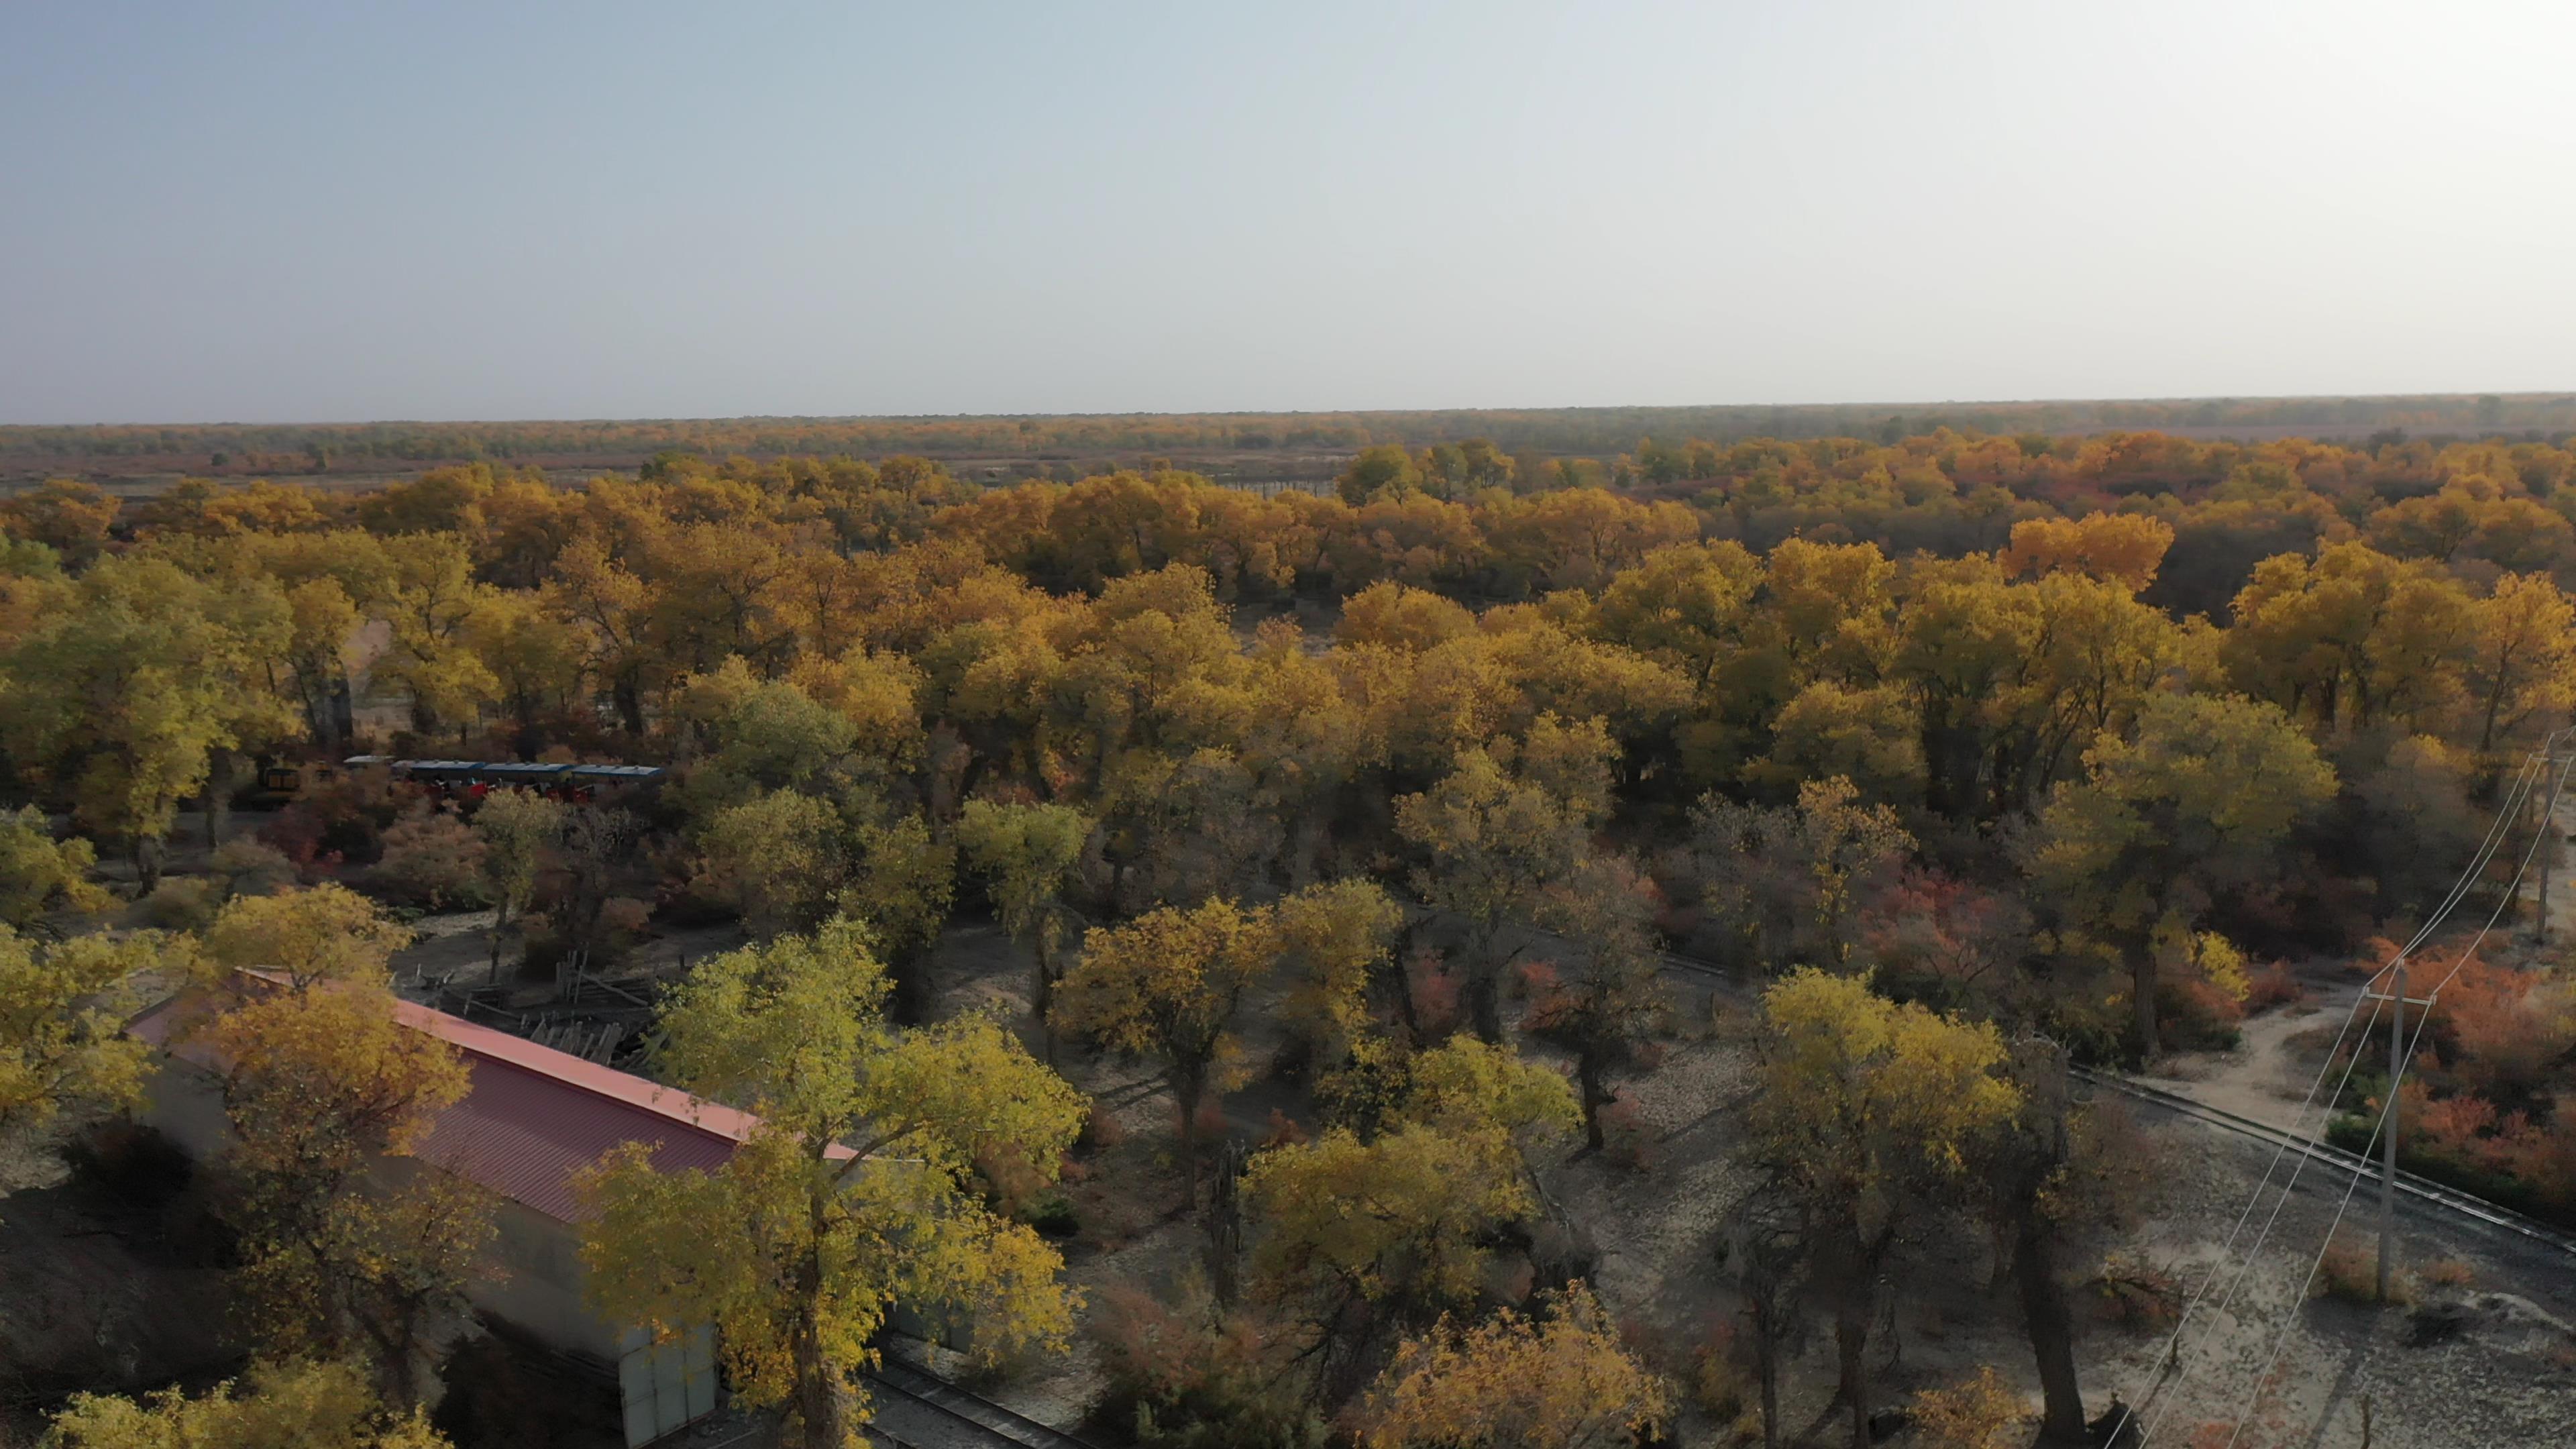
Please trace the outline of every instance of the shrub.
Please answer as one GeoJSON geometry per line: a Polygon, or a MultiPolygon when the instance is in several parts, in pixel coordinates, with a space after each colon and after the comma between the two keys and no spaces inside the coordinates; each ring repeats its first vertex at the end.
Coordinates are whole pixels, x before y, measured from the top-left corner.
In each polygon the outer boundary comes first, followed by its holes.
{"type": "Polygon", "coordinates": [[[1738,1425],[1752,1406],[1756,1393],[1739,1359],[1735,1325],[1722,1319],[1714,1321],[1700,1344],[1692,1352],[1688,1383],[1693,1402],[1720,1426],[1738,1425]]]}
{"type": "Polygon", "coordinates": [[[2243,1012],[2237,1000],[2220,987],[2203,979],[2167,977],[2157,983],[2160,1033],[2167,1047],[2180,1050],[2230,1050],[2242,1041],[2238,1026],[2243,1012]]]}
{"type": "Polygon", "coordinates": [[[1916,1441],[1932,1449],[2003,1449],[2018,1442],[2017,1432],[2026,1415],[2022,1401],[2005,1386],[1992,1367],[1980,1367],[1974,1376],[1949,1386],[1918,1392],[1911,1407],[1916,1441]]]}
{"type": "Polygon", "coordinates": [[[193,1176],[193,1160],[174,1141],[154,1128],[122,1119],[110,1119],[65,1144],[60,1155],[78,1177],[98,1189],[121,1209],[153,1214],[188,1188],[193,1176]]]}
{"type": "Polygon", "coordinates": [[[485,843],[455,816],[422,808],[404,817],[384,833],[381,858],[370,874],[372,882],[396,898],[435,909],[465,904],[480,904],[485,898],[483,866],[485,843]]]}
{"type": "Polygon", "coordinates": [[[1127,1139],[1127,1132],[1116,1113],[1105,1106],[1095,1097],[1091,1103],[1079,1139],[1084,1146],[1096,1150],[1105,1150],[1117,1147],[1127,1139]]]}
{"type": "Polygon", "coordinates": [[[2425,1264],[2415,1275],[2423,1283],[2446,1288],[2465,1288],[2474,1281],[2474,1271],[2469,1264],[2458,1259],[2441,1259],[2425,1264]]]}
{"type": "Polygon", "coordinates": [[[1462,982],[1455,973],[1450,972],[1437,954],[1426,952],[1416,958],[1410,981],[1415,1021],[1426,1039],[1437,1039],[1450,1033],[1457,1026],[1462,982]]]}
{"type": "Polygon", "coordinates": [[[1222,1102],[1212,1093],[1199,1102],[1189,1116],[1195,1139],[1202,1144],[1214,1144],[1227,1135],[1228,1125],[1222,1102]]]}
{"type": "Polygon", "coordinates": [[[2121,1326],[2139,1329],[2163,1329],[2177,1320],[2185,1297],[2181,1275],[2146,1260],[2116,1256],[2108,1260],[2091,1285],[2102,1317],[2121,1326]]]}
{"type": "Polygon", "coordinates": [[[1262,1150],[1303,1145],[1310,1140],[1310,1135],[1303,1126],[1290,1117],[1281,1109],[1273,1107],[1260,1145],[1262,1150]]]}
{"type": "Polygon", "coordinates": [[[402,814],[387,773],[371,769],[313,785],[277,813],[261,828],[258,838],[276,849],[298,868],[306,870],[346,862],[372,864],[380,853],[383,834],[402,814]]]}
{"type": "Polygon", "coordinates": [[[178,931],[200,931],[211,923],[222,902],[222,890],[220,881],[204,876],[166,877],[139,903],[138,910],[145,924],[158,929],[178,931]]]}
{"type": "Polygon", "coordinates": [[[203,930],[226,902],[237,897],[275,894],[297,884],[298,873],[294,863],[275,847],[248,839],[236,839],[218,848],[211,856],[205,875],[167,878],[140,905],[146,924],[169,930],[203,930]]]}
{"type": "MultiPolygon", "coordinates": [[[[2377,1254],[2376,1245],[2352,1234],[2339,1232],[2319,1260],[2314,1292],[2346,1302],[2369,1305],[2378,1303],[2377,1282],[2377,1254]]],[[[2391,1281],[2390,1299],[2401,1304],[2411,1300],[2410,1286],[2400,1274],[2391,1281]]]]}
{"type": "Polygon", "coordinates": [[[1053,1238],[1070,1238],[1079,1231],[1080,1223],[1074,1204],[1067,1194],[1059,1190],[1048,1190],[1036,1194],[1021,1202],[1018,1215],[1023,1222],[1041,1234],[1053,1238]]]}
{"type": "Polygon", "coordinates": [[[1641,1107],[1626,1088],[1614,1089],[1611,1100],[1599,1110],[1604,1140],[1604,1154],[1610,1161],[1632,1170],[1642,1170],[1652,1165],[1658,1135],[1643,1116],[1641,1107]]]}
{"type": "Polygon", "coordinates": [[[2278,1007],[2297,1004],[2306,998],[2306,988],[2291,973],[2286,963],[2277,961],[2249,978],[2248,993],[2242,1006],[2245,1015],[2252,1015],[2278,1007]]]}
{"type": "Polygon", "coordinates": [[[616,896],[605,900],[600,911],[598,956],[610,959],[620,958],[641,939],[654,911],[652,902],[633,897],[616,896]]]}
{"type": "Polygon", "coordinates": [[[1092,1412],[1096,1422],[1131,1434],[1142,1449],[1318,1449],[1328,1441],[1328,1430],[1303,1393],[1293,1335],[1248,1310],[1222,1311],[1213,1304],[1202,1282],[1192,1274],[1168,1303],[1129,1283],[1109,1287],[1093,1327],[1105,1391],[1092,1412]]]}

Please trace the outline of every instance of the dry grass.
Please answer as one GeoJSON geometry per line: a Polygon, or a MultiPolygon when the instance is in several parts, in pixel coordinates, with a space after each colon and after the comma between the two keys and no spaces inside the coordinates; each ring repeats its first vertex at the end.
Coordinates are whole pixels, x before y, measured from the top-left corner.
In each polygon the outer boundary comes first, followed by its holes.
{"type": "MultiPolygon", "coordinates": [[[[2355,1234],[2340,1231],[2321,1258],[2317,1271],[2314,1290],[2321,1295],[2354,1304],[2373,1305],[2381,1302],[2378,1292],[2378,1252],[2374,1242],[2355,1234]]],[[[2409,1275],[2400,1272],[2392,1277],[2388,1301],[2402,1305],[2414,1300],[2414,1285],[2409,1275]]]]}

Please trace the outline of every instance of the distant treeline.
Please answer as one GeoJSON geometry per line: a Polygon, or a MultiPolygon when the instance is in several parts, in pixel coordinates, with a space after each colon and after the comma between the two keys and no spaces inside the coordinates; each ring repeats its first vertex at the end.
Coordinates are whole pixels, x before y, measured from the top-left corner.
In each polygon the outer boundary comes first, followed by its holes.
{"type": "Polygon", "coordinates": [[[322,472],[376,464],[645,458],[668,450],[727,456],[923,454],[934,457],[1030,458],[1126,454],[1297,451],[1348,452],[1379,443],[1419,446],[1484,438],[1505,451],[1607,457],[1627,452],[1649,437],[1711,439],[1853,437],[1887,442],[1944,428],[1993,435],[2143,429],[2271,435],[2286,429],[2475,436],[2576,432],[2576,393],[1785,406],[1638,407],[1370,412],[706,419],[433,423],[0,426],[0,467],[82,469],[184,459],[186,471],[322,472]]]}

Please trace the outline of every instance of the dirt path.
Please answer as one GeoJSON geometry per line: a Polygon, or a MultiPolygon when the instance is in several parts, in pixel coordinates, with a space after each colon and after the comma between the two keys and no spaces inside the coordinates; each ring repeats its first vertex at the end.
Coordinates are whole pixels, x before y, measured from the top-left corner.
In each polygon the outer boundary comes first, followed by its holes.
{"type": "Polygon", "coordinates": [[[2311,1132],[2318,1128],[2318,1113],[2309,1096],[2321,1057],[2316,1038],[2319,1033],[2330,1039],[2347,1017],[2362,988],[2357,980],[2311,996],[2302,1003],[2256,1016],[2242,1025],[2240,1046],[2231,1051],[2179,1053],[2161,1062],[2159,1072],[2141,1075],[2140,1080],[2209,1106],[2288,1131],[2311,1132]]]}

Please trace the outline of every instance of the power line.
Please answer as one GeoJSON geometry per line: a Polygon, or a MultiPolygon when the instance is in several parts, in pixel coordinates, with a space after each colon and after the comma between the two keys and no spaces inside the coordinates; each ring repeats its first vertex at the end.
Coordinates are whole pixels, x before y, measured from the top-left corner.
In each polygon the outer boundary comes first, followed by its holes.
{"type": "MultiPolygon", "coordinates": [[[[2365,1002],[2371,1006],[2370,1024],[2376,1025],[2378,1003],[2368,1001],[2369,989],[2429,940],[2483,874],[2542,769],[2545,753],[2537,750],[2527,757],[2506,800],[2502,801],[2480,847],[2438,907],[2404,945],[2365,984],[2363,996],[2357,997],[2307,1094],[2292,1117],[2293,1133],[2312,1105],[2365,1002]]],[[[2128,1417],[2133,1424],[2152,1407],[2157,1412],[2143,1427],[2141,1444],[2157,1430],[2174,1400],[2167,1396],[2190,1376],[2179,1345],[2192,1317],[2220,1278],[2228,1275],[2236,1244],[2292,1146],[2286,1139],[2279,1145],[2229,1235],[2218,1260],[2188,1303],[2151,1371],[2159,1374],[2128,1417]]],[[[2214,1314],[2225,1314],[2249,1276],[2313,1150],[2311,1144],[2301,1144],[2301,1157],[2214,1314]]],[[[2327,1117],[2346,1086],[2359,1056],[2355,1054],[2326,1104],[2327,1117]]],[[[2205,1330],[2198,1346],[2205,1348],[2217,1331],[2214,1323],[2205,1330]]]]}
{"type": "MultiPolygon", "coordinates": [[[[2381,1111],[2363,1155],[2379,1145],[2383,1131],[2395,1137],[2404,1064],[2412,1062],[2443,990],[2458,976],[2505,912],[2517,899],[2521,883],[2548,832],[2554,827],[2554,807],[2572,770],[2576,772],[2576,752],[2572,752],[2555,777],[2539,826],[2498,903],[2475,937],[2457,954],[2449,972],[2424,996],[2422,1010],[2387,1087],[2381,1111]]],[[[2232,1449],[2259,1402],[2267,1380],[2298,1320],[2298,1309],[2323,1262],[2363,1177],[2356,1172],[2340,1202],[2307,1273],[2299,1280],[2271,1349],[2239,1409],[2226,1444],[2232,1449]]],[[[2559,738],[2555,732],[2543,749],[2554,750],[2559,738]]],[[[2402,1020],[2403,1001],[2396,1004],[2402,1020]]]]}

